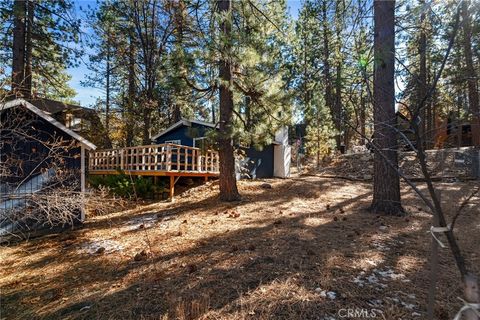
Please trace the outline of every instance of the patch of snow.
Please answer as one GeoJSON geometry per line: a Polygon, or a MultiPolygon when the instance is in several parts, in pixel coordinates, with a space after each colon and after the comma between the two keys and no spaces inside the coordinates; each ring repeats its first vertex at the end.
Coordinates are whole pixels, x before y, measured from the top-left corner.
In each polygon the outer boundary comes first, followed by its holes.
{"type": "Polygon", "coordinates": [[[379,299],[371,299],[367,301],[367,304],[372,307],[381,307],[383,305],[383,301],[379,299]]]}
{"type": "Polygon", "coordinates": [[[387,288],[388,285],[383,282],[391,280],[404,280],[405,275],[400,273],[396,273],[391,269],[387,268],[382,270],[377,269],[373,269],[371,274],[365,275],[367,274],[363,271],[357,276],[353,278],[352,282],[357,284],[360,287],[364,287],[365,285],[369,285],[374,287],[378,290],[387,288]]]}
{"type": "Polygon", "coordinates": [[[133,230],[138,229],[143,225],[144,228],[150,228],[152,227],[158,222],[159,218],[157,214],[152,214],[154,215],[133,218],[125,223],[128,225],[128,230],[133,230]]]}
{"type": "Polygon", "coordinates": [[[328,291],[326,294],[329,299],[332,300],[336,299],[336,293],[332,291],[328,291]]]}
{"type": "Polygon", "coordinates": [[[108,240],[96,240],[83,243],[80,246],[80,250],[86,253],[91,254],[95,254],[101,250],[100,248],[104,248],[103,253],[107,254],[119,251],[122,251],[124,248],[119,242],[106,239],[108,240]]]}

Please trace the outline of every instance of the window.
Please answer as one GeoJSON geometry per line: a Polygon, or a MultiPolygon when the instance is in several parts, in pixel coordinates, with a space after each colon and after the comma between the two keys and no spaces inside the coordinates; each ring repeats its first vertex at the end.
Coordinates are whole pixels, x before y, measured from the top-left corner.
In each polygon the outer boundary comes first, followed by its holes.
{"type": "Polygon", "coordinates": [[[168,143],[172,144],[176,144],[181,145],[181,140],[166,140],[165,143],[168,144],[168,143]]]}
{"type": "Polygon", "coordinates": [[[193,138],[193,147],[201,148],[204,144],[204,141],[201,141],[206,139],[206,137],[200,137],[198,138],[193,138]]]}

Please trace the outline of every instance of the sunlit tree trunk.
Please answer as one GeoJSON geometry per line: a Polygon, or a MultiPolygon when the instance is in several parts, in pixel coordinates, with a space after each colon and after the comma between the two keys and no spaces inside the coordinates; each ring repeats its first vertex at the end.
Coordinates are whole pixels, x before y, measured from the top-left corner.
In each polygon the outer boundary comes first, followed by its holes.
{"type": "Polygon", "coordinates": [[[25,75],[24,84],[24,94],[26,98],[31,98],[32,94],[32,49],[33,45],[32,41],[32,37],[34,18],[35,2],[32,0],[28,1],[27,9],[28,11],[27,16],[26,39],[25,75]]]}
{"type": "Polygon", "coordinates": [[[395,18],[395,1],[375,0],[374,5],[374,86],[373,90],[374,106],[374,142],[376,147],[374,158],[374,184],[373,201],[371,206],[372,212],[380,212],[393,215],[398,215],[404,212],[401,205],[399,177],[396,170],[398,166],[396,133],[395,129],[396,121],[394,91],[394,82],[395,18]]]}
{"type": "Polygon", "coordinates": [[[130,35],[128,54],[128,82],[126,114],[126,146],[133,146],[134,130],[135,127],[133,113],[134,115],[134,100],[136,95],[136,91],[135,78],[136,77],[135,70],[135,53],[136,55],[135,45],[133,39],[133,35],[130,35]]]}
{"type": "Polygon", "coordinates": [[[219,183],[221,200],[226,201],[234,201],[240,199],[237,187],[236,180],[234,151],[232,137],[232,123],[234,103],[233,102],[233,94],[231,90],[232,82],[232,74],[231,65],[226,54],[230,53],[231,49],[231,24],[230,20],[231,0],[217,0],[218,12],[222,15],[223,20],[220,25],[220,32],[225,44],[222,53],[222,57],[219,63],[219,68],[220,86],[219,90],[220,112],[220,133],[219,142],[220,172],[219,183]]]}
{"type": "Polygon", "coordinates": [[[472,36],[471,19],[469,9],[469,5],[470,1],[464,0],[462,3],[462,20],[464,39],[463,43],[464,49],[465,60],[468,89],[468,93],[469,109],[472,116],[471,129],[473,141],[473,145],[480,146],[480,110],[479,103],[478,82],[477,75],[473,61],[472,54],[472,36]]]}
{"type": "Polygon", "coordinates": [[[12,68],[12,92],[17,95],[23,95],[23,91],[25,76],[25,37],[26,31],[25,20],[27,8],[27,2],[24,0],[15,0],[13,5],[14,23],[13,33],[12,68]]]}
{"type": "Polygon", "coordinates": [[[420,136],[424,142],[424,148],[427,148],[429,141],[429,135],[427,123],[428,123],[428,110],[429,104],[425,101],[427,92],[426,83],[427,79],[426,56],[426,46],[425,21],[425,0],[420,0],[419,3],[421,7],[420,26],[420,30],[418,46],[419,60],[419,70],[417,82],[417,107],[421,105],[423,109],[420,114],[421,114],[420,136]]]}
{"type": "MultiPolygon", "coordinates": [[[[325,91],[324,95],[325,103],[327,107],[330,111],[335,128],[338,130],[338,126],[339,116],[335,111],[332,81],[331,77],[330,62],[330,49],[329,26],[327,12],[327,0],[323,0],[322,5],[322,12],[323,44],[323,75],[325,83],[325,91]]],[[[337,132],[337,134],[335,137],[337,151],[340,145],[340,137],[337,132]]]]}

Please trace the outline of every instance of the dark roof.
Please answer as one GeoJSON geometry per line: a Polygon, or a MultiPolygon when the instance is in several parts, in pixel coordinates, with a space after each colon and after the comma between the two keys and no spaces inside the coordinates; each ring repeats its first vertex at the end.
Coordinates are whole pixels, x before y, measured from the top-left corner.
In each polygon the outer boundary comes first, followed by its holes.
{"type": "Polygon", "coordinates": [[[192,123],[200,125],[207,127],[214,128],[216,127],[215,124],[207,122],[196,120],[191,120],[181,119],[181,120],[172,125],[163,131],[157,134],[150,139],[154,140],[181,126],[186,126],[191,127],[192,123]]]}
{"type": "Polygon", "coordinates": [[[65,111],[73,112],[80,111],[85,114],[94,114],[97,112],[93,109],[87,108],[74,104],[67,103],[46,98],[34,97],[36,98],[18,98],[12,95],[7,97],[6,102],[15,100],[20,99],[27,101],[39,109],[46,113],[51,115],[55,115],[65,111]]]}
{"type": "Polygon", "coordinates": [[[68,111],[72,112],[73,111],[80,111],[90,113],[95,112],[95,110],[83,107],[73,104],[66,103],[45,98],[35,98],[31,99],[25,99],[29,102],[41,110],[45,112],[53,115],[61,112],[68,111]]]}
{"type": "Polygon", "coordinates": [[[46,112],[37,107],[31,103],[23,99],[15,99],[0,105],[0,111],[2,111],[11,108],[22,106],[49,122],[75,139],[84,145],[87,149],[92,150],[96,149],[95,145],[70,129],[69,129],[55,119],[46,112]]]}

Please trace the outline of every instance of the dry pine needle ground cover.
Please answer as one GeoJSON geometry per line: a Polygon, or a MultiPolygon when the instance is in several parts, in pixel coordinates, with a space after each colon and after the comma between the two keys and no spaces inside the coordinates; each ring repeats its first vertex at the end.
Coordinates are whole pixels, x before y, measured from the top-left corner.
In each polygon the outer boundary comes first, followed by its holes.
{"type": "MultiPolygon", "coordinates": [[[[428,261],[431,238],[427,231],[431,224],[431,217],[421,202],[405,185],[401,189],[408,216],[400,218],[374,215],[365,210],[371,200],[371,183],[329,179],[308,175],[285,180],[243,181],[238,183],[244,200],[233,204],[220,203],[217,198],[218,188],[215,182],[190,190],[174,203],[164,202],[140,205],[133,209],[89,218],[84,228],[0,248],[1,319],[334,319],[339,319],[338,310],[344,308],[360,308],[380,310],[379,319],[425,319],[429,271],[428,261]]],[[[448,249],[440,249],[436,313],[438,319],[451,319],[461,306],[457,296],[461,296],[458,274],[448,249]]],[[[480,273],[480,198],[476,196],[457,222],[457,236],[465,255],[476,273],[480,273]]],[[[440,183],[443,200],[448,208],[453,209],[477,182],[440,183]]]]}

